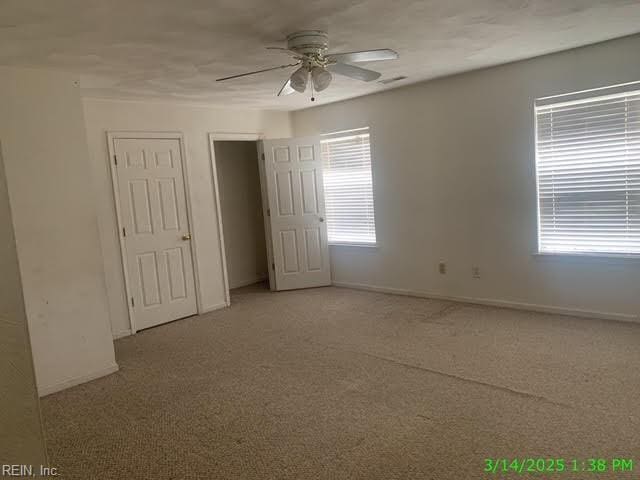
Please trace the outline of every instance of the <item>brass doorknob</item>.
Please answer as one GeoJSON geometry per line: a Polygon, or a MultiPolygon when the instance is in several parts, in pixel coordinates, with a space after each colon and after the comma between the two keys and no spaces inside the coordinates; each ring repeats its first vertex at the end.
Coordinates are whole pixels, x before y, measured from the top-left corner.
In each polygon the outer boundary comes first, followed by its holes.
{"type": "Polygon", "coordinates": [[[191,240],[191,235],[192,234],[188,233],[184,235],[183,234],[182,239],[185,241],[191,240]]]}

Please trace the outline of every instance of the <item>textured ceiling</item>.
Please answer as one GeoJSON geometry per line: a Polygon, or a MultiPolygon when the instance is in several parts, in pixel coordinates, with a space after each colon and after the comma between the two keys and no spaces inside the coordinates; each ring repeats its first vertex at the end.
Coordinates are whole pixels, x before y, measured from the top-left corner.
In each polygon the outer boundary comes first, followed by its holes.
{"type": "Polygon", "coordinates": [[[635,33],[640,31],[640,0],[247,0],[0,0],[0,65],[47,67],[79,73],[85,95],[98,97],[166,99],[203,104],[292,110],[311,106],[308,96],[296,94],[283,98],[274,96],[288,75],[282,70],[217,84],[214,78],[290,62],[283,52],[264,50],[265,45],[283,46],[285,34],[302,29],[323,29],[329,32],[332,52],[391,47],[400,53],[400,60],[359,65],[382,71],[383,79],[405,74],[408,79],[388,86],[336,77],[331,87],[317,96],[317,103],[331,102],[444,75],[531,57],[635,33]]]}

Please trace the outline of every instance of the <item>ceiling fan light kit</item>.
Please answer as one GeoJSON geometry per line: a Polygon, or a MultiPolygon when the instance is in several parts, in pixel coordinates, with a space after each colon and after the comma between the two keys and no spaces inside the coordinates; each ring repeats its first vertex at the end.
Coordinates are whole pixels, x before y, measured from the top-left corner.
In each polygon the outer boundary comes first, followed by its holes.
{"type": "MultiPolygon", "coordinates": [[[[342,53],[327,53],[329,44],[327,32],[315,30],[306,30],[293,33],[287,36],[287,47],[266,47],[270,49],[281,50],[292,55],[296,63],[283,65],[217,79],[216,81],[223,81],[279,69],[297,66],[300,67],[292,73],[278,92],[278,96],[287,95],[295,92],[304,93],[311,77],[312,90],[320,92],[328,88],[332,80],[332,73],[367,82],[378,79],[382,74],[350,64],[353,63],[397,59],[398,55],[394,50],[384,49],[342,53]]],[[[311,100],[315,100],[312,95],[311,100]]]]}
{"type": "Polygon", "coordinates": [[[304,65],[297,69],[290,77],[290,84],[293,89],[299,93],[303,93],[306,89],[308,81],[309,74],[309,70],[304,65]]]}
{"type": "Polygon", "coordinates": [[[319,92],[325,90],[330,84],[332,80],[332,76],[330,72],[323,68],[317,66],[312,68],[311,73],[313,84],[314,89],[319,92]]]}

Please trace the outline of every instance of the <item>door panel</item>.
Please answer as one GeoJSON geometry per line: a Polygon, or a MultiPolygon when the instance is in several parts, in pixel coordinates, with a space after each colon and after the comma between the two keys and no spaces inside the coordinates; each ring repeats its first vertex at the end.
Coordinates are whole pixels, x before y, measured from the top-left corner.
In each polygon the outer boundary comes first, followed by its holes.
{"type": "Polygon", "coordinates": [[[293,190],[293,184],[291,171],[285,172],[275,172],[276,181],[275,184],[277,191],[277,200],[278,208],[277,210],[280,216],[290,216],[295,215],[295,210],[293,190]]]}
{"type": "Polygon", "coordinates": [[[187,289],[185,279],[186,278],[184,260],[182,254],[182,249],[178,248],[173,248],[165,251],[164,255],[168,272],[170,297],[171,300],[176,300],[185,298],[187,295],[187,289]]]}
{"type": "Polygon", "coordinates": [[[113,142],[118,163],[116,170],[119,196],[120,218],[123,230],[129,286],[136,329],[146,328],[197,313],[194,272],[192,258],[180,143],[179,139],[149,139],[115,138],[113,142]]]}
{"type": "Polygon", "coordinates": [[[290,274],[291,273],[299,273],[298,254],[298,250],[295,230],[280,231],[281,241],[281,246],[283,262],[283,267],[284,273],[290,274]]]}
{"type": "Polygon", "coordinates": [[[146,179],[144,180],[133,180],[129,181],[129,189],[132,214],[132,218],[136,234],[152,233],[152,224],[148,183],[146,179]]]}
{"type": "Polygon", "coordinates": [[[316,186],[317,184],[317,177],[315,168],[310,170],[302,170],[300,173],[300,179],[302,195],[303,214],[319,214],[318,205],[318,199],[316,186]]]}
{"type": "Polygon", "coordinates": [[[171,178],[158,180],[159,191],[160,195],[160,204],[162,223],[162,227],[164,231],[170,230],[175,231],[180,230],[180,227],[178,215],[178,208],[175,189],[175,179],[171,178]]]}
{"type": "Polygon", "coordinates": [[[319,228],[307,228],[304,230],[305,240],[307,267],[307,271],[320,271],[322,267],[321,238],[321,233],[319,228]]]}
{"type": "Polygon", "coordinates": [[[271,140],[262,142],[264,176],[268,206],[265,218],[268,218],[273,266],[273,278],[276,290],[282,290],[322,286],[331,284],[329,254],[326,225],[324,218],[325,212],[319,139],[313,138],[271,140]]]}
{"type": "Polygon", "coordinates": [[[161,298],[160,291],[158,273],[157,257],[155,252],[147,252],[137,256],[138,264],[139,281],[142,291],[143,306],[147,307],[159,304],[161,303],[160,298],[161,298]]]}

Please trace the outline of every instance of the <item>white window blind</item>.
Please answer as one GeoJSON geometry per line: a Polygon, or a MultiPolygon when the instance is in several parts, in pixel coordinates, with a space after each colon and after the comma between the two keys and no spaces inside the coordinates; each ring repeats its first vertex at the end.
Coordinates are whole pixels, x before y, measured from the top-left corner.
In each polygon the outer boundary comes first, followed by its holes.
{"type": "Polygon", "coordinates": [[[325,198],[329,244],[352,244],[375,245],[376,241],[370,148],[368,128],[353,130],[324,135],[321,141],[321,149],[323,161],[325,198]]]}
{"type": "Polygon", "coordinates": [[[565,253],[639,255],[640,251],[640,91],[637,84],[634,90],[621,91],[619,87],[611,90],[604,89],[536,102],[537,138],[537,173],[539,209],[539,252],[565,253]]]}

